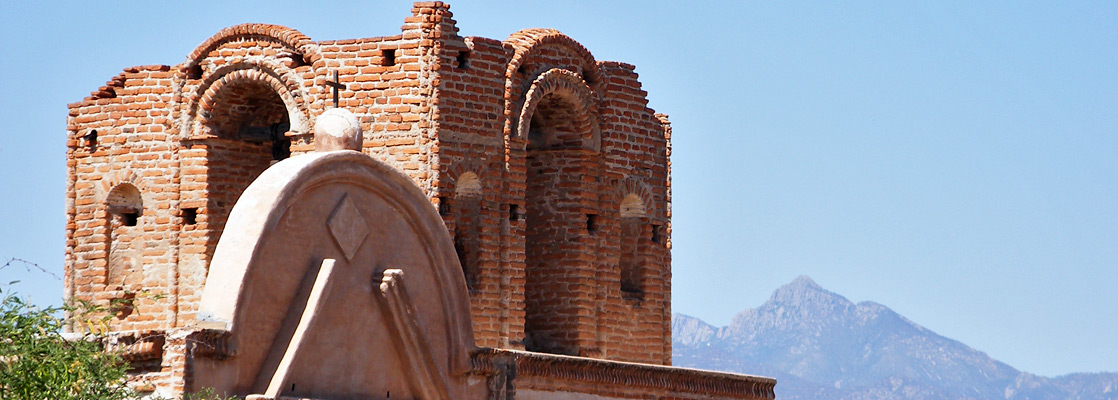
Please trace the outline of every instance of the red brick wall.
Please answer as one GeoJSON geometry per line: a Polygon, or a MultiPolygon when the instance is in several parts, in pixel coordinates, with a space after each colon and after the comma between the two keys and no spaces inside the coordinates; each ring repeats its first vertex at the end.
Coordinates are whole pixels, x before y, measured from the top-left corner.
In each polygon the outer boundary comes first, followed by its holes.
{"type": "Polygon", "coordinates": [[[67,295],[103,303],[143,290],[132,313],[112,320],[114,330],[191,327],[211,256],[231,207],[247,185],[276,158],[275,146],[288,146],[294,156],[313,149],[313,118],[334,105],[328,82],[338,73],[340,105],[356,114],[364,129],[364,152],[392,165],[413,178],[440,210],[471,275],[469,285],[476,341],[479,346],[536,349],[618,360],[670,364],[670,250],[669,128],[650,108],[632,65],[597,61],[582,45],[556,31],[535,29],[518,32],[503,40],[459,36],[448,7],[441,3],[418,3],[396,36],[314,42],[296,31],[279,26],[252,24],[227,28],[202,44],[181,65],[130,68],[81,102],[70,105],[68,155],[67,295]],[[135,227],[113,227],[107,195],[120,184],[134,185],[144,203],[135,227]],[[623,229],[622,199],[638,197],[643,213],[623,229]],[[141,266],[129,269],[111,255],[137,254],[141,266]],[[634,272],[628,277],[640,290],[622,291],[622,265],[634,272]],[[275,125],[287,129],[275,137],[252,136],[275,125]],[[96,129],[98,144],[92,147],[82,138],[96,129]]]}
{"type": "Polygon", "coordinates": [[[67,155],[68,176],[66,278],[65,295],[108,307],[111,300],[135,298],[130,307],[122,307],[119,317],[109,320],[114,329],[143,329],[171,323],[174,315],[166,298],[138,294],[143,291],[166,293],[173,284],[174,276],[172,271],[176,250],[170,241],[176,229],[168,204],[174,199],[177,183],[172,172],[174,152],[169,142],[171,122],[168,104],[172,101],[172,73],[166,65],[128,68],[81,102],[69,105],[67,155]],[[136,212],[135,226],[125,226],[120,213],[110,209],[110,196],[132,187],[139,191],[140,205],[136,212]],[[108,268],[110,261],[117,265],[115,269],[108,268]]]}

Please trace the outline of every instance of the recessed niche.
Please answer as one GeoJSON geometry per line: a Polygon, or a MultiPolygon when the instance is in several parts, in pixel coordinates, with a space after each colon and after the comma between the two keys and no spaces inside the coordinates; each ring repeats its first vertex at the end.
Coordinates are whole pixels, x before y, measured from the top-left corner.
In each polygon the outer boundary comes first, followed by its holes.
{"type": "Polygon", "coordinates": [[[619,242],[620,246],[619,268],[620,272],[620,287],[623,294],[631,297],[635,296],[639,298],[643,284],[643,265],[645,261],[644,254],[647,250],[647,243],[643,247],[640,238],[644,227],[640,217],[622,217],[619,242]]]}
{"type": "Polygon", "coordinates": [[[122,220],[122,225],[127,226],[136,226],[138,222],[139,216],[139,212],[135,211],[129,211],[121,214],[122,220]]]}
{"type": "Polygon", "coordinates": [[[82,137],[85,146],[89,148],[89,151],[95,151],[98,143],[98,131],[94,129],[95,130],[91,130],[82,137]]]}
{"type": "Polygon", "coordinates": [[[449,198],[444,196],[438,197],[439,202],[438,207],[438,211],[441,216],[447,216],[450,212],[450,207],[449,198]]]}
{"type": "Polygon", "coordinates": [[[455,64],[456,68],[461,69],[468,69],[469,65],[469,61],[470,51],[460,51],[457,56],[455,64]]]}
{"type": "Polygon", "coordinates": [[[108,194],[106,203],[108,214],[123,226],[136,226],[143,207],[141,194],[135,186],[129,183],[121,183],[113,188],[108,194]]]}
{"type": "Polygon", "coordinates": [[[199,65],[194,65],[187,70],[187,79],[200,79],[203,74],[203,68],[199,65]]]}
{"type": "Polygon", "coordinates": [[[181,213],[182,221],[183,225],[192,225],[196,224],[197,220],[197,208],[184,208],[181,213]]]}
{"type": "Polygon", "coordinates": [[[386,49],[381,51],[381,57],[382,55],[381,64],[383,66],[394,66],[396,63],[396,49],[386,49]]]}

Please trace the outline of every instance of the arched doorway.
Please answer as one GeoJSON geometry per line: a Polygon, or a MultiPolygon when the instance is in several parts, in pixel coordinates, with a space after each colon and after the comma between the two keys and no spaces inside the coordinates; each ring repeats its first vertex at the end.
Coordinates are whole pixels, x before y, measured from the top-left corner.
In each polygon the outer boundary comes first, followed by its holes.
{"type": "Polygon", "coordinates": [[[525,242],[525,349],[532,351],[576,355],[580,353],[580,326],[592,318],[587,315],[580,315],[579,310],[589,303],[592,290],[589,280],[593,275],[590,261],[595,256],[591,240],[597,229],[596,211],[596,200],[592,186],[596,179],[596,152],[588,138],[593,137],[593,121],[571,93],[557,91],[542,97],[535,106],[528,129],[525,161],[526,175],[525,205],[526,209],[525,242]]]}
{"type": "Polygon", "coordinates": [[[222,86],[215,88],[205,128],[210,132],[201,143],[205,153],[205,188],[206,212],[204,229],[208,229],[206,255],[212,255],[232,207],[244,191],[263,171],[276,162],[289,157],[291,142],[286,134],[291,128],[291,110],[274,88],[271,82],[262,79],[241,78],[237,79],[222,79],[222,86]]]}

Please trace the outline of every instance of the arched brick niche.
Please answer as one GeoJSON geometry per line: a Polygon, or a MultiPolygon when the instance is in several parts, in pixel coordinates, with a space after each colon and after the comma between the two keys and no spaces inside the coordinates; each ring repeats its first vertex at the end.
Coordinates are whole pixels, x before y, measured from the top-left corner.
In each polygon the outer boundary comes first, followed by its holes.
{"type": "Polygon", "coordinates": [[[141,193],[137,187],[130,183],[119,183],[111,189],[106,197],[108,244],[108,261],[105,280],[107,290],[127,290],[138,291],[142,286],[143,225],[140,223],[143,212],[143,202],[141,193]]]}
{"type": "Polygon", "coordinates": [[[624,296],[637,297],[643,297],[646,263],[645,256],[652,237],[651,227],[646,230],[649,219],[644,200],[638,195],[634,193],[628,193],[622,200],[620,207],[620,253],[619,257],[620,289],[624,296]]]}
{"type": "Polygon", "coordinates": [[[231,209],[244,190],[269,166],[291,155],[290,131],[306,131],[307,115],[297,98],[297,93],[277,74],[265,66],[252,64],[236,64],[216,71],[215,75],[207,78],[199,88],[200,95],[194,108],[195,112],[194,128],[186,144],[192,151],[183,156],[185,166],[197,165],[203,167],[186,169],[184,180],[189,182],[195,181],[205,200],[205,218],[195,217],[206,234],[206,257],[212,254],[231,209]],[[193,171],[198,171],[197,178],[190,176],[193,171]]]}
{"type": "Polygon", "coordinates": [[[502,195],[499,190],[502,184],[500,168],[490,164],[482,159],[466,159],[453,163],[441,164],[445,169],[440,172],[438,199],[440,213],[450,235],[468,291],[476,336],[479,346],[495,347],[501,345],[501,324],[507,316],[498,311],[507,306],[509,282],[512,278],[501,263],[505,251],[500,240],[508,228],[502,229],[502,195]]]}
{"type": "Polygon", "coordinates": [[[517,132],[528,140],[528,147],[538,149],[543,148],[558,149],[582,148],[594,151],[600,150],[601,136],[596,109],[596,95],[580,76],[567,70],[555,68],[540,75],[526,93],[525,100],[518,124],[517,132]]]}
{"type": "Polygon", "coordinates": [[[525,349],[532,351],[577,355],[586,351],[586,345],[591,342],[587,329],[579,329],[593,320],[588,316],[580,315],[579,311],[593,302],[593,288],[584,282],[591,282],[595,273],[588,262],[597,251],[595,237],[600,225],[596,210],[598,206],[597,189],[599,135],[596,116],[593,111],[592,94],[579,76],[567,70],[553,69],[539,76],[528,92],[520,125],[526,139],[525,150],[526,187],[525,192],[526,219],[525,230],[525,349]]]}
{"type": "Polygon", "coordinates": [[[643,299],[648,288],[650,276],[655,274],[655,255],[660,241],[662,222],[657,218],[658,214],[651,187],[640,178],[630,175],[620,182],[616,193],[621,196],[618,208],[618,214],[620,218],[618,271],[620,291],[623,297],[634,299],[643,299]]]}
{"type": "Polygon", "coordinates": [[[481,197],[482,184],[477,174],[471,171],[467,171],[458,176],[452,204],[454,221],[454,228],[452,232],[453,242],[469,291],[473,292],[477,290],[480,283],[479,259],[481,255],[481,222],[483,202],[481,197]]]}

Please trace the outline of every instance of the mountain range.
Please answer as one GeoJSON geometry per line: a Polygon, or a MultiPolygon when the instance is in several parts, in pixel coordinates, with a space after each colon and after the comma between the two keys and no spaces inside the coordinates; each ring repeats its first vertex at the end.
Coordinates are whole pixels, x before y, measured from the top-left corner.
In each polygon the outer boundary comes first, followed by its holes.
{"type": "Polygon", "coordinates": [[[939,335],[874,302],[855,303],[818,285],[808,277],[802,276],[776,290],[768,301],[756,309],[748,309],[736,315],[727,327],[715,327],[696,318],[680,314],[673,315],[673,359],[676,366],[726,371],[775,377],[777,398],[788,400],[914,400],[918,399],[1029,400],[1118,400],[1118,373],[1080,373],[1051,378],[1020,371],[962,343],[939,335]]]}

